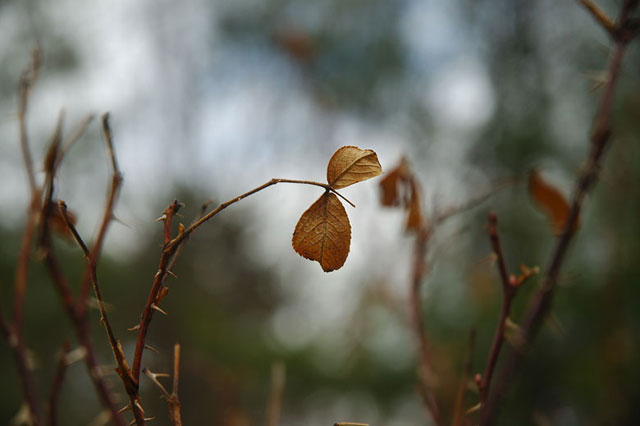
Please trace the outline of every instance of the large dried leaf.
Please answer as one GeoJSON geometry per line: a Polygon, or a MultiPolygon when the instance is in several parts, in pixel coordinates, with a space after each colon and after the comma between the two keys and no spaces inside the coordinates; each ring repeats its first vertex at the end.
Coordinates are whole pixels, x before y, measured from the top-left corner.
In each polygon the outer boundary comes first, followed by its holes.
{"type": "Polygon", "coordinates": [[[353,146],[344,146],[337,150],[333,155],[329,161],[327,171],[327,183],[334,189],[340,189],[351,185],[377,176],[382,173],[382,169],[378,161],[376,153],[370,149],[363,150],[353,146]]]}
{"type": "Polygon", "coordinates": [[[307,259],[318,261],[325,272],[329,272],[338,269],[343,266],[349,253],[351,233],[351,228],[346,211],[336,195],[330,192],[326,192],[303,213],[296,226],[292,240],[293,247],[296,252],[307,259]]]}
{"type": "Polygon", "coordinates": [[[533,169],[530,174],[528,188],[530,196],[533,200],[548,216],[555,235],[558,236],[562,234],[570,215],[570,207],[564,195],[556,188],[543,179],[540,172],[536,169],[533,169]]]}

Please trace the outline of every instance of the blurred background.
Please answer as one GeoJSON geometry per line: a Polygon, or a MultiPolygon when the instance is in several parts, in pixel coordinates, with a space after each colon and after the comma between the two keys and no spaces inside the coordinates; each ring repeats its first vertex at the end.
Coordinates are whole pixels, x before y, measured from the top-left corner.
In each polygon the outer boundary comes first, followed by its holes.
{"type": "MultiPolygon", "coordinates": [[[[16,259],[29,197],[18,140],[17,84],[35,46],[43,51],[41,73],[31,97],[27,121],[34,159],[39,166],[60,111],[64,109],[67,134],[89,113],[111,112],[116,151],[125,180],[122,195],[99,267],[100,278],[115,330],[131,358],[136,337],[125,329],[137,323],[156,270],[161,248],[161,225],[153,221],[174,198],[185,203],[183,222],[190,222],[204,201],[222,202],[276,177],[324,181],[329,156],[343,144],[376,150],[383,168],[390,171],[405,154],[421,183],[423,206],[428,215],[462,204],[489,189],[494,178],[522,178],[534,166],[567,195],[588,153],[588,136],[608,53],[608,37],[576,2],[543,0],[347,0],[123,1],[21,1],[0,1],[0,238],[0,303],[10,313],[16,259]]],[[[324,426],[343,420],[389,426],[429,424],[416,389],[416,345],[409,326],[408,300],[413,238],[403,232],[403,212],[379,206],[378,178],[342,190],[358,207],[346,207],[352,224],[351,252],[343,269],[328,274],[294,252],[289,241],[299,215],[322,193],[318,188],[285,184],[273,186],[229,208],[195,233],[180,256],[163,307],[170,315],[153,320],[147,342],[161,351],[145,353],[144,364],[155,371],[170,371],[173,343],[182,344],[181,396],[184,424],[264,425],[273,363],[282,362],[287,370],[280,425],[324,426]]],[[[614,113],[614,139],[595,191],[586,203],[581,227],[562,272],[550,326],[544,326],[502,406],[499,424],[571,425],[640,424],[640,237],[640,90],[638,45],[630,46],[619,85],[614,113]]],[[[501,292],[486,232],[487,212],[495,209],[509,267],[546,265],[555,239],[545,218],[528,198],[525,185],[515,185],[437,228],[429,252],[430,273],[423,286],[424,319],[431,342],[444,419],[448,422],[465,355],[469,330],[477,328],[472,372],[483,371],[499,312],[501,292]]],[[[98,121],[94,122],[69,154],[57,179],[57,195],[78,215],[78,229],[87,241],[97,232],[111,172],[98,121]]],[[[43,266],[34,260],[27,294],[26,339],[35,357],[39,390],[46,396],[62,340],[74,336],[43,266]]],[[[67,370],[60,405],[60,425],[94,425],[101,408],[81,362],[67,370]]],[[[0,424],[10,424],[23,402],[14,363],[6,342],[0,348],[0,424]]],[[[144,407],[158,425],[169,425],[160,392],[142,377],[144,407]]],[[[78,284],[83,264],[76,245],[55,241],[71,283],[78,284]]],[[[95,311],[92,325],[100,360],[109,367],[114,362],[95,311]]],[[[512,318],[516,323],[538,282],[536,277],[519,293],[512,318]]],[[[622,1],[600,1],[602,7],[614,17],[622,1]]],[[[110,376],[113,388],[125,401],[117,375],[110,376]]],[[[470,390],[464,406],[474,406],[478,397],[470,390]]]]}

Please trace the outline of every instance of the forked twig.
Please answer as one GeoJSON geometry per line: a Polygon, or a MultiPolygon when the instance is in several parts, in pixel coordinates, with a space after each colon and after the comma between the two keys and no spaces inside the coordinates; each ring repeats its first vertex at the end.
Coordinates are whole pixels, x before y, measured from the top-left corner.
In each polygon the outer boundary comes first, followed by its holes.
{"type": "Polygon", "coordinates": [[[502,285],[502,295],[503,293],[501,313],[497,328],[485,369],[484,373],[479,383],[480,399],[480,406],[485,407],[494,371],[505,337],[505,326],[510,313],[512,302],[518,287],[518,283],[515,278],[509,275],[503,253],[497,229],[497,216],[495,212],[489,213],[489,235],[493,252],[496,257],[496,261],[502,285]]]}
{"type": "Polygon", "coordinates": [[[178,396],[179,376],[180,354],[180,345],[175,343],[174,348],[173,380],[172,391],[170,394],[166,389],[158,380],[158,377],[167,377],[170,375],[166,374],[154,373],[147,369],[143,369],[143,372],[161,392],[163,396],[167,401],[169,416],[172,426],[182,426],[180,406],[181,407],[180,401],[178,396]]]}

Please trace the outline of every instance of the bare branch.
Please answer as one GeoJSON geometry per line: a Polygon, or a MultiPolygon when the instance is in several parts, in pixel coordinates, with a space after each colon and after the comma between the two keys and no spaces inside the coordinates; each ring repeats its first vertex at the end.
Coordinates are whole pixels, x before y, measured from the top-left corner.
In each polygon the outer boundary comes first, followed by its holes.
{"type": "Polygon", "coordinates": [[[452,426],[461,426],[464,414],[463,403],[464,405],[464,397],[468,386],[468,382],[471,374],[473,352],[475,345],[476,332],[473,328],[469,334],[469,342],[459,386],[454,406],[452,426]]]}
{"type": "Polygon", "coordinates": [[[591,14],[594,18],[610,35],[614,36],[616,32],[616,26],[612,19],[593,2],[590,0],[578,0],[591,14]]]}
{"type": "Polygon", "coordinates": [[[431,234],[429,230],[423,226],[417,233],[414,245],[413,258],[413,269],[411,277],[410,305],[411,321],[417,343],[419,354],[418,376],[420,394],[423,400],[426,411],[436,425],[440,425],[439,411],[432,384],[433,382],[433,376],[428,341],[422,315],[423,309],[421,295],[422,282],[427,272],[426,257],[428,244],[431,234]]]}
{"type": "Polygon", "coordinates": [[[278,426],[279,422],[286,377],[286,373],[285,364],[281,362],[276,362],[272,364],[271,371],[271,384],[266,413],[265,426],[278,426]]]}
{"type": "Polygon", "coordinates": [[[57,419],[57,406],[65,373],[68,365],[67,356],[70,350],[70,345],[69,341],[64,341],[58,356],[58,361],[56,370],[48,400],[48,417],[50,426],[55,426],[58,424],[57,419]]]}
{"type": "Polygon", "coordinates": [[[64,201],[59,201],[59,207],[62,215],[69,230],[78,244],[81,248],[90,266],[91,279],[101,315],[101,319],[108,337],[113,354],[118,366],[118,373],[121,379],[132,404],[136,423],[140,426],[145,424],[144,411],[139,401],[138,384],[131,374],[131,371],[125,357],[120,343],[114,333],[108,318],[97,277],[96,264],[89,250],[77,231],[70,219],[67,212],[67,207],[64,201]]]}
{"type": "Polygon", "coordinates": [[[33,168],[33,163],[28,140],[26,120],[26,115],[30,92],[37,79],[40,62],[40,53],[39,49],[34,49],[32,53],[32,62],[29,68],[23,73],[19,87],[19,106],[18,115],[20,134],[20,143],[26,170],[32,199],[36,197],[38,191],[33,168]]]}
{"type": "MultiPolygon", "coordinates": [[[[603,154],[610,141],[611,112],[614,95],[626,48],[632,37],[620,36],[617,30],[614,39],[606,80],[596,114],[590,140],[591,148],[586,166],[577,180],[572,199],[570,216],[565,226],[565,230],[557,241],[544,275],[541,287],[530,303],[521,326],[521,335],[523,342],[527,343],[532,341],[550,308],[558,277],[570,244],[575,234],[573,230],[580,214],[585,196],[590,192],[597,180],[597,175],[603,161],[603,154]]],[[[523,355],[521,351],[513,351],[508,354],[494,391],[489,396],[486,407],[482,413],[480,424],[490,424],[494,416],[507,385],[520,362],[523,355]]],[[[625,0],[616,28],[625,29],[630,23],[632,14],[638,6],[638,0],[625,0]]]]}
{"type": "Polygon", "coordinates": [[[481,407],[485,407],[494,371],[505,337],[505,325],[509,316],[513,299],[517,289],[515,278],[512,280],[508,273],[497,230],[497,216],[493,211],[489,215],[489,234],[493,251],[496,257],[497,265],[502,284],[503,294],[501,314],[483,376],[480,382],[480,403],[481,407]]]}

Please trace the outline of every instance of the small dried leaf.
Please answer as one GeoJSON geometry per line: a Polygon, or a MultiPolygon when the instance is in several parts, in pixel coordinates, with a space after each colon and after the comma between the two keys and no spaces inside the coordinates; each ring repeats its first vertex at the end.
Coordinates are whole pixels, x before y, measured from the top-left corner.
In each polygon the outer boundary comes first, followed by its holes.
{"type": "Polygon", "coordinates": [[[528,188],[530,196],[537,205],[545,211],[549,218],[555,235],[557,236],[561,235],[570,216],[570,206],[563,194],[558,189],[551,185],[543,179],[540,173],[537,169],[533,169],[530,174],[528,188]]]}
{"type": "Polygon", "coordinates": [[[424,220],[422,215],[421,202],[420,204],[419,192],[416,185],[412,180],[411,191],[411,195],[410,200],[406,208],[407,208],[408,212],[407,217],[407,221],[405,227],[405,231],[417,231],[423,226],[424,220]]]}
{"type": "Polygon", "coordinates": [[[398,168],[394,168],[391,172],[387,172],[383,178],[381,179],[379,183],[381,191],[381,204],[386,207],[390,207],[399,205],[401,199],[399,196],[400,174],[398,168]]]}
{"type": "Polygon", "coordinates": [[[382,194],[381,204],[388,207],[402,205],[406,204],[408,197],[407,186],[413,179],[411,171],[406,157],[403,156],[397,166],[391,171],[386,173],[379,183],[382,194]]]}
{"type": "Polygon", "coordinates": [[[307,259],[318,261],[325,272],[333,271],[342,267],[348,255],[350,247],[351,229],[346,211],[336,195],[330,192],[326,192],[303,213],[296,226],[292,240],[293,247],[296,252],[307,259]]]}
{"type": "Polygon", "coordinates": [[[377,176],[382,174],[382,169],[378,161],[376,153],[370,149],[363,150],[353,146],[344,146],[337,150],[333,155],[329,161],[327,171],[327,183],[334,189],[344,188],[351,185],[377,176]]]}

